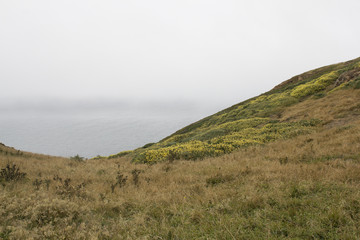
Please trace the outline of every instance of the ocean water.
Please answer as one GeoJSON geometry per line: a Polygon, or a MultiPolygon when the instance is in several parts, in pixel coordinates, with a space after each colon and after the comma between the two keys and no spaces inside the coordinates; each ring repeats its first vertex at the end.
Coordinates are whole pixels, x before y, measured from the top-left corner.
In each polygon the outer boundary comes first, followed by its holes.
{"type": "Polygon", "coordinates": [[[92,113],[88,111],[86,113],[68,114],[29,113],[19,113],[13,114],[8,112],[0,115],[0,142],[17,149],[38,153],[68,157],[78,154],[83,157],[90,158],[99,155],[104,156],[117,153],[124,150],[131,150],[142,146],[151,142],[156,142],[185,126],[206,116],[207,113],[199,111],[162,113],[143,114],[134,112],[118,112],[107,114],[92,113]]]}

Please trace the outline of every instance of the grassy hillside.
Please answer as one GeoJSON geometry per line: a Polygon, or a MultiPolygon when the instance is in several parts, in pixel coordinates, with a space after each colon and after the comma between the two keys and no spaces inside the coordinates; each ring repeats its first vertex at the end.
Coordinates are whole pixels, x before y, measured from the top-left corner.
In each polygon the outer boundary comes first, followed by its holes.
{"type": "Polygon", "coordinates": [[[309,99],[314,101],[333,94],[340,89],[360,89],[360,58],[343,63],[331,65],[307,72],[289,79],[268,92],[233,106],[181,129],[170,136],[155,144],[148,144],[131,152],[123,152],[111,157],[115,157],[130,154],[134,162],[149,163],[179,159],[189,159],[193,160],[206,157],[220,156],[250,145],[263,144],[280,139],[288,139],[298,135],[310,133],[329,123],[324,118],[337,117],[332,114],[328,115],[305,116],[300,119],[284,118],[284,114],[289,108],[298,106],[303,101],[309,99]]]}
{"type": "Polygon", "coordinates": [[[358,59],[353,61],[323,68],[299,75],[280,85],[267,93],[234,106],[182,129],[156,144],[108,158],[101,158],[84,161],[79,158],[67,159],[22,152],[0,144],[0,239],[359,239],[360,232],[360,88],[358,71],[360,67],[358,59]],[[187,161],[201,157],[202,161],[187,161]],[[153,160],[145,157],[157,155],[153,160]],[[133,158],[140,163],[132,163],[133,158]]]}

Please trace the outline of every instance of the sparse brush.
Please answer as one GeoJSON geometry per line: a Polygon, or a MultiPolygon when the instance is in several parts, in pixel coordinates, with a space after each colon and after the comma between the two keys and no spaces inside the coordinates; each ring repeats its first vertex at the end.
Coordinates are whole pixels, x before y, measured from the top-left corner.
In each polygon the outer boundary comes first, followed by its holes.
{"type": "Polygon", "coordinates": [[[34,183],[33,181],[33,185],[34,185],[36,190],[40,190],[39,189],[42,183],[42,180],[40,179],[35,179],[34,183]]]}
{"type": "Polygon", "coordinates": [[[131,172],[132,176],[132,179],[135,186],[138,186],[139,184],[139,176],[142,171],[137,169],[135,169],[131,172]]]}
{"type": "Polygon", "coordinates": [[[279,163],[282,165],[287,164],[289,160],[288,161],[288,157],[283,157],[279,158],[279,163]]]}
{"type": "Polygon", "coordinates": [[[80,156],[78,154],[72,157],[70,157],[70,160],[73,160],[77,162],[82,162],[86,159],[85,158],[80,156]]]}
{"type": "Polygon", "coordinates": [[[125,176],[119,172],[118,173],[116,178],[117,180],[117,182],[116,182],[121,189],[123,186],[125,186],[126,182],[128,177],[126,176],[125,176]]]}
{"type": "Polygon", "coordinates": [[[49,179],[45,179],[44,182],[47,190],[49,190],[50,184],[51,184],[51,180],[49,179]]]}
{"type": "Polygon", "coordinates": [[[26,173],[20,171],[19,167],[16,166],[16,164],[11,164],[13,165],[7,164],[5,168],[1,169],[0,174],[0,179],[4,180],[6,182],[14,181],[18,181],[24,179],[26,175],[26,173]]]}
{"type": "MultiPolygon", "coordinates": [[[[56,175],[53,180],[58,182],[58,184],[56,187],[56,194],[57,194],[64,197],[71,198],[77,197],[81,198],[85,198],[86,196],[84,190],[85,186],[86,186],[85,182],[75,185],[71,185],[71,179],[69,178],[67,178],[64,180],[56,175]]],[[[50,180],[49,183],[50,185],[50,180]]]]}
{"type": "Polygon", "coordinates": [[[120,188],[124,187],[126,183],[128,177],[123,175],[121,172],[118,172],[116,178],[116,182],[113,184],[111,184],[111,190],[113,194],[117,185],[120,188]]]}

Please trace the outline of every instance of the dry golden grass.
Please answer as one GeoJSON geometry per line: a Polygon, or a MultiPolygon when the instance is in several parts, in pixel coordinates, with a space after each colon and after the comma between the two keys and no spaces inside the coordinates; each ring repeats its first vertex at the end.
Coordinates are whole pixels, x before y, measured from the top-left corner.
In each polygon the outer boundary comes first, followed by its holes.
{"type": "Polygon", "coordinates": [[[354,117],[358,117],[360,114],[360,94],[359,90],[348,89],[350,90],[341,90],[333,92],[329,94],[325,97],[317,99],[311,98],[292,106],[288,107],[282,115],[281,120],[285,121],[290,120],[298,120],[311,118],[320,119],[325,121],[325,123],[330,123],[334,124],[339,121],[343,122],[342,118],[348,121],[354,120],[354,117]]]}
{"type": "Polygon", "coordinates": [[[27,173],[25,180],[14,182],[1,181],[0,202],[0,238],[7,239],[295,239],[358,239],[360,234],[360,121],[358,117],[360,92],[353,90],[337,91],[321,99],[310,99],[288,109],[282,114],[282,119],[303,119],[316,118],[324,120],[325,124],[315,132],[285,140],[244,148],[234,153],[215,158],[208,158],[201,161],[189,161],[183,160],[159,163],[154,165],[132,164],[127,158],[79,161],[20,152],[0,146],[0,167],[4,168],[8,161],[20,167],[20,171],[27,173]],[[115,186],[113,192],[111,186],[115,184],[119,173],[128,179],[123,187],[115,186]],[[132,173],[135,169],[140,170],[139,183],[135,184],[132,173]],[[71,179],[66,185],[65,179],[71,179]]]}

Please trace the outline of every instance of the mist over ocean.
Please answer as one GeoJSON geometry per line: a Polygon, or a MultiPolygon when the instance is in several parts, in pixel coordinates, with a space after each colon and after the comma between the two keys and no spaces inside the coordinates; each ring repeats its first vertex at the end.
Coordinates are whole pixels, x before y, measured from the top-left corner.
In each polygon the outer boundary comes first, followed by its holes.
{"type": "Polygon", "coordinates": [[[124,150],[131,150],[142,146],[147,143],[156,142],[185,126],[198,120],[214,112],[214,109],[200,109],[188,104],[171,106],[173,104],[163,105],[151,105],[119,107],[115,104],[101,104],[97,106],[87,107],[88,105],[75,104],[61,105],[52,104],[37,107],[25,105],[15,106],[0,109],[0,142],[17,149],[37,153],[68,157],[78,154],[83,157],[90,158],[99,155],[108,155],[117,153],[124,150]]]}

